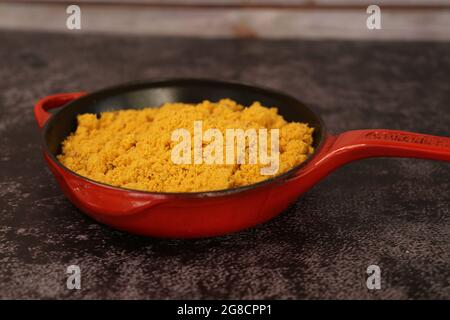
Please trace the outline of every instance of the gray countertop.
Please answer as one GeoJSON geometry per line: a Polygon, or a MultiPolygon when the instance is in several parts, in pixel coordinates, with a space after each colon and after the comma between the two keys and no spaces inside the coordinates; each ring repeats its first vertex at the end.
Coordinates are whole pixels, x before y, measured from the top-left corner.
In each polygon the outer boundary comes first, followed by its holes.
{"type": "Polygon", "coordinates": [[[0,298],[144,298],[149,299],[196,298],[363,298],[450,298],[450,167],[448,163],[410,159],[370,159],[350,164],[333,173],[307,193],[277,218],[255,228],[223,237],[199,240],[165,240],[140,237],[113,230],[88,218],[66,200],[43,161],[39,145],[40,141],[32,110],[34,102],[39,98],[54,93],[92,90],[132,80],[174,77],[202,77],[241,81],[282,90],[299,98],[320,112],[332,133],[351,129],[384,127],[440,135],[450,135],[450,43],[377,43],[322,41],[214,40],[115,36],[25,33],[2,31],[0,39],[0,298]],[[82,290],[67,290],[66,285],[66,267],[72,264],[81,266],[82,290]],[[381,290],[370,291],[366,287],[366,268],[373,263],[381,267],[381,290]]]}

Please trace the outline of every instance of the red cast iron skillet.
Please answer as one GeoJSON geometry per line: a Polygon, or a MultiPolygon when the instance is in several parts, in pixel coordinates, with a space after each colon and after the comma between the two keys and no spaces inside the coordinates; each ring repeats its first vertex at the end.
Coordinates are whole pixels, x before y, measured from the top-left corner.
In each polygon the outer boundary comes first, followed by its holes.
{"type": "Polygon", "coordinates": [[[142,235],[171,238],[198,238],[227,234],[265,222],[283,211],[300,196],[333,170],[349,162],[363,158],[383,156],[396,157],[411,157],[450,161],[450,138],[392,130],[374,129],[349,131],[336,135],[329,134],[320,117],[309,108],[293,97],[267,89],[241,84],[207,80],[179,79],[154,82],[136,83],[114,87],[89,94],[83,93],[64,93],[46,97],[37,102],[34,111],[37,122],[42,131],[44,156],[60,187],[73,204],[94,219],[118,229],[142,235]],[[287,172],[274,178],[252,185],[231,189],[207,192],[181,193],[163,193],[136,191],[107,185],[83,177],[63,166],[55,157],[61,152],[61,142],[76,129],[76,118],[78,114],[100,112],[120,109],[159,106],[166,102],[198,103],[204,100],[216,101],[222,98],[230,98],[244,105],[259,101],[264,105],[278,107],[280,113],[286,120],[304,122],[315,128],[314,137],[315,153],[306,161],[287,172]],[[52,115],[48,109],[60,108],[52,115]]]}

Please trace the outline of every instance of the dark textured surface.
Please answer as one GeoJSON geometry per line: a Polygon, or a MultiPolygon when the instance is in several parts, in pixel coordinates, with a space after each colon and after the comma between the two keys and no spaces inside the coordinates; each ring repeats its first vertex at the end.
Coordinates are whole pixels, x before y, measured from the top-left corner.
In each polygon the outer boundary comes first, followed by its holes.
{"type": "Polygon", "coordinates": [[[130,80],[155,79],[162,77],[204,77],[237,80],[279,89],[298,97],[321,112],[331,131],[338,132],[348,129],[384,127],[444,135],[450,134],[450,43],[376,43],[332,42],[203,40],[132,37],[80,36],[0,32],[0,298],[309,298],[450,298],[450,167],[448,163],[408,159],[371,159],[351,164],[335,172],[306,194],[291,208],[272,221],[253,229],[220,238],[184,241],[143,238],[116,231],[92,221],[77,210],[63,196],[46,167],[40,154],[38,131],[34,123],[32,107],[37,98],[54,93],[84,90],[89,91],[130,80]],[[65,268],[71,264],[79,264],[82,270],[82,289],[76,292],[65,289],[65,268]],[[375,292],[365,287],[365,270],[369,264],[378,264],[382,271],[382,289],[375,292]]]}

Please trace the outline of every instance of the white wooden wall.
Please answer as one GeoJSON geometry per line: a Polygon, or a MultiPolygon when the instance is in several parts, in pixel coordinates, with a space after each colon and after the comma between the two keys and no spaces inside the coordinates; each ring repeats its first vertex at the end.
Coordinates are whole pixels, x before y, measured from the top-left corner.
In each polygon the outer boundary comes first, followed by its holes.
{"type": "Polygon", "coordinates": [[[320,39],[429,40],[450,41],[450,0],[379,0],[375,1],[355,0],[191,0],[77,0],[49,0],[45,1],[35,0],[17,0],[12,2],[0,2],[0,29],[23,30],[38,30],[60,32],[96,32],[157,35],[169,36],[222,37],[295,38],[320,39]],[[68,4],[78,4],[82,11],[82,29],[75,31],[67,30],[65,21],[68,16],[65,11],[68,4]],[[367,13],[366,9],[369,4],[378,4],[381,8],[382,30],[368,30],[366,26],[367,13]]]}

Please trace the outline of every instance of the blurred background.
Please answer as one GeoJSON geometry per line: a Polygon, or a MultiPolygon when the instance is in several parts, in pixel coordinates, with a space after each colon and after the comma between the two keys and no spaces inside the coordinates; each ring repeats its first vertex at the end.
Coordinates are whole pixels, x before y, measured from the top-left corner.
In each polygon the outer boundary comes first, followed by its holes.
{"type": "Polygon", "coordinates": [[[36,0],[20,1],[0,1],[0,29],[68,32],[140,34],[171,36],[217,37],[238,38],[277,38],[342,39],[421,40],[446,41],[450,40],[450,0],[310,0],[142,0],[83,0],[73,1],[51,0],[44,1],[36,0]],[[66,9],[69,4],[76,4],[81,8],[82,18],[82,30],[67,30],[66,25],[67,14],[66,9]],[[370,30],[366,27],[367,7],[373,3],[381,7],[381,30],[370,30]]]}

